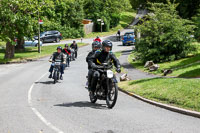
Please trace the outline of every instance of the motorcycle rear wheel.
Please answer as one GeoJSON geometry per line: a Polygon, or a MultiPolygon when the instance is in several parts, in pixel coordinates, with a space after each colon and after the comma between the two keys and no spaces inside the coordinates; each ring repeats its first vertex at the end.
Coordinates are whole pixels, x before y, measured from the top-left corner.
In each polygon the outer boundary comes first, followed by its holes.
{"type": "Polygon", "coordinates": [[[108,108],[112,109],[115,105],[117,100],[118,94],[118,87],[116,83],[112,83],[111,87],[112,87],[108,92],[106,98],[106,103],[108,107],[108,108]]]}

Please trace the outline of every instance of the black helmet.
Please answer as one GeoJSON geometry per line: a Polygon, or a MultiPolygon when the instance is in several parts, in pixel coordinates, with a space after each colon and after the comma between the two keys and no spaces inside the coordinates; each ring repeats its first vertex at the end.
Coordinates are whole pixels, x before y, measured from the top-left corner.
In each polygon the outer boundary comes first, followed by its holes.
{"type": "Polygon", "coordinates": [[[59,46],[57,47],[57,51],[58,49],[62,50],[62,48],[63,47],[59,46]]]}
{"type": "Polygon", "coordinates": [[[65,44],[65,47],[69,47],[69,45],[67,44],[65,44]]]}
{"type": "Polygon", "coordinates": [[[101,43],[97,41],[96,41],[92,43],[92,49],[95,48],[101,48],[101,43]]]}
{"type": "Polygon", "coordinates": [[[108,40],[106,40],[102,42],[102,46],[104,51],[104,47],[110,47],[112,51],[112,46],[113,46],[112,42],[108,40]]]}

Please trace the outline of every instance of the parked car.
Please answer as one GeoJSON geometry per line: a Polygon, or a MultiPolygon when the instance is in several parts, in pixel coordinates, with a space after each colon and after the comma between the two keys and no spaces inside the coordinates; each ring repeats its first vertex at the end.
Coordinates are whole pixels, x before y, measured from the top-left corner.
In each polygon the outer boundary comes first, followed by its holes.
{"type": "MultiPolygon", "coordinates": [[[[24,37],[25,42],[24,40],[24,46],[27,47],[37,47],[38,45],[38,40],[35,40],[30,38],[24,37]]],[[[17,38],[14,39],[14,40],[16,43],[17,46],[17,38]]],[[[43,44],[40,40],[40,46],[44,45],[43,44]]]]}
{"type": "MultiPolygon", "coordinates": [[[[60,41],[62,38],[62,34],[58,31],[44,31],[46,32],[42,32],[40,35],[40,39],[43,43],[46,42],[55,42],[53,41],[57,42],[61,42],[60,41]]],[[[38,36],[35,36],[34,39],[37,40],[38,40],[38,36]]]]}
{"type": "Polygon", "coordinates": [[[127,32],[123,35],[122,39],[122,43],[124,47],[126,44],[131,45],[131,44],[135,44],[135,37],[134,32],[127,32]]]}
{"type": "MultiPolygon", "coordinates": [[[[37,47],[38,45],[38,40],[27,39],[27,41],[26,39],[24,45],[25,47],[30,46],[37,47]]],[[[40,42],[40,46],[44,45],[43,44],[41,40],[40,42]]]]}

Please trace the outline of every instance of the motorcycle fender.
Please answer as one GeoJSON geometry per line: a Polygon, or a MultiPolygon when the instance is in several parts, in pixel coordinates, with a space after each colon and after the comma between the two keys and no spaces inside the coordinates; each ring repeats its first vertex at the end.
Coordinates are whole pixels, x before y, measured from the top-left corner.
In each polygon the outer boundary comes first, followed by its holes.
{"type": "Polygon", "coordinates": [[[113,83],[118,83],[117,79],[116,78],[112,78],[113,83]]]}

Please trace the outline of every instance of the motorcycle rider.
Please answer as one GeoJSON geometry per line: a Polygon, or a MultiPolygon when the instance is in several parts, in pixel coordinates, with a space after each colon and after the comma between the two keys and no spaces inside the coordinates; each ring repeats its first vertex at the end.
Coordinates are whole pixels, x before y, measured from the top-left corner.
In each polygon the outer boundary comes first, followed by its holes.
{"type": "Polygon", "coordinates": [[[92,45],[92,51],[88,53],[87,58],[86,56],[86,61],[88,64],[88,71],[89,69],[88,74],[88,90],[92,89],[91,88],[91,81],[93,72],[92,68],[89,63],[90,58],[94,55],[96,51],[100,51],[101,47],[101,43],[97,41],[95,42],[93,42],[92,45]]]}
{"type": "Polygon", "coordinates": [[[96,42],[97,41],[101,43],[101,40],[98,35],[93,41],[96,42]]]}
{"type": "Polygon", "coordinates": [[[91,92],[94,97],[94,91],[96,90],[96,86],[99,78],[100,76],[100,72],[96,70],[98,69],[100,69],[103,67],[99,66],[103,63],[106,63],[111,62],[109,63],[114,63],[115,68],[116,66],[116,70],[119,74],[121,71],[121,66],[119,61],[116,57],[112,52],[111,49],[112,51],[112,42],[108,40],[106,40],[102,42],[102,51],[96,51],[94,55],[89,59],[89,64],[92,68],[94,71],[92,77],[91,88],[91,92]]]}
{"type": "MultiPolygon", "coordinates": [[[[63,80],[62,74],[64,74],[64,67],[66,63],[66,57],[62,52],[62,47],[60,46],[57,47],[57,52],[54,52],[51,57],[50,56],[49,62],[55,62],[55,60],[61,60],[62,64],[61,62],[60,70],[61,74],[60,76],[60,79],[63,80]]],[[[52,74],[54,66],[54,63],[52,63],[49,70],[50,73],[49,78],[52,78],[52,74]]]]}
{"type": "Polygon", "coordinates": [[[69,44],[65,44],[65,48],[61,51],[66,55],[66,67],[70,67],[70,61],[71,51],[68,45],[69,44]]]}
{"type": "Polygon", "coordinates": [[[78,46],[76,42],[77,41],[73,41],[73,42],[70,46],[70,48],[74,49],[75,54],[75,58],[77,58],[78,46]]]}
{"type": "Polygon", "coordinates": [[[120,33],[121,34],[120,29],[119,28],[117,34],[118,35],[118,39],[120,42],[121,37],[120,33]]]}

